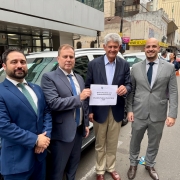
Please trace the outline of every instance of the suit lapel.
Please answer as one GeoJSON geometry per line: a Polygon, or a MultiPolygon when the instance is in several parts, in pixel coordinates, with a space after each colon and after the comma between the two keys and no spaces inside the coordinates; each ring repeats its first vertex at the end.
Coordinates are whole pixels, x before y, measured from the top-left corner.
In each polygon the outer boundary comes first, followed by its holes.
{"type": "Polygon", "coordinates": [[[97,70],[100,70],[104,83],[105,84],[107,84],[107,81],[105,67],[104,60],[104,56],[102,56],[102,57],[99,61],[99,69],[97,70]]]}
{"type": "Polygon", "coordinates": [[[14,84],[9,81],[10,80],[5,79],[3,83],[6,88],[10,91],[16,96],[30,109],[36,114],[34,111],[34,110],[31,105],[27,99],[23,94],[14,84]]]}
{"type": "Polygon", "coordinates": [[[72,88],[67,78],[60,68],[57,68],[56,71],[59,76],[66,86],[68,87],[72,94],[73,94],[72,88]]]}
{"type": "Polygon", "coordinates": [[[80,77],[76,75],[78,74],[74,73],[75,76],[77,80],[80,87],[80,91],[82,92],[84,88],[84,84],[82,84],[82,81],[80,77]]]}
{"type": "Polygon", "coordinates": [[[157,74],[152,88],[154,87],[157,81],[158,77],[160,74],[163,68],[164,63],[162,59],[161,61],[159,58],[159,65],[157,70],[157,74]]]}

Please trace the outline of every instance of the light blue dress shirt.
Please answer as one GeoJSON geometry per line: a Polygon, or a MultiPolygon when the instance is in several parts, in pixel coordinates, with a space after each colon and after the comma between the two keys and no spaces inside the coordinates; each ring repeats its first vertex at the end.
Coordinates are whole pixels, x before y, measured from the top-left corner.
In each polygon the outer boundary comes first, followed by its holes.
{"type": "Polygon", "coordinates": [[[113,62],[109,62],[109,61],[106,55],[104,57],[105,68],[107,81],[108,85],[112,85],[112,83],[115,71],[116,63],[116,58],[113,62]]]}

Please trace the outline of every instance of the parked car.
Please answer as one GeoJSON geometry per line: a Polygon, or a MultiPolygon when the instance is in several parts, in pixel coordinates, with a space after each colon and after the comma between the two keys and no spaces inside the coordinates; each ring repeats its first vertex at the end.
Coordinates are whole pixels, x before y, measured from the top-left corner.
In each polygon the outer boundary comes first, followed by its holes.
{"type": "MultiPolygon", "coordinates": [[[[26,56],[28,65],[28,74],[26,78],[27,81],[40,85],[42,76],[44,73],[49,72],[55,70],[58,66],[57,57],[59,52],[55,51],[46,51],[44,52],[38,52],[29,54],[26,56]]],[[[88,63],[90,61],[97,57],[104,55],[105,53],[104,49],[100,48],[86,48],[84,49],[76,49],[75,52],[75,62],[74,72],[80,74],[84,79],[86,78],[88,63]]],[[[90,123],[90,133],[88,137],[89,138],[83,139],[82,147],[82,150],[90,144],[95,140],[93,129],[93,125],[94,124],[90,123]]],[[[1,69],[0,72],[0,82],[2,82],[3,81],[5,77],[5,73],[3,69],[1,69]]],[[[123,123],[122,122],[123,125],[127,124],[126,114],[125,112],[125,117],[123,123]]],[[[123,57],[119,51],[118,56],[122,58],[124,58],[123,57]]]]}
{"type": "MultiPolygon", "coordinates": [[[[145,52],[139,52],[135,53],[131,53],[123,54],[125,60],[129,63],[130,67],[131,68],[133,64],[137,63],[146,59],[146,57],[145,52]]],[[[158,53],[158,57],[161,58],[161,53],[158,53]]],[[[170,52],[169,54],[168,52],[167,57],[167,61],[169,58],[170,52]]]]}

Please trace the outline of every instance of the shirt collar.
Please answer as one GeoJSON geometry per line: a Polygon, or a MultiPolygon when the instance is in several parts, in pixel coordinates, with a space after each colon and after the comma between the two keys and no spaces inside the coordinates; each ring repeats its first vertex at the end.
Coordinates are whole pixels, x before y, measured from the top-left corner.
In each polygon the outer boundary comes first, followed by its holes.
{"type": "MultiPolygon", "coordinates": [[[[6,79],[13,83],[16,87],[17,85],[17,84],[21,83],[19,82],[14,80],[9,77],[6,77],[6,79]]],[[[24,79],[22,83],[28,85],[27,81],[24,79]]]]}
{"type": "MultiPolygon", "coordinates": [[[[106,55],[105,54],[104,59],[105,64],[106,66],[109,62],[110,63],[106,55]]],[[[116,58],[112,63],[116,64],[116,58]]]]}
{"type": "MultiPolygon", "coordinates": [[[[59,66],[59,67],[63,72],[65,75],[66,76],[70,74],[68,73],[65,71],[59,66]]],[[[74,76],[74,74],[72,70],[71,71],[70,73],[72,76],[74,76]]]]}
{"type": "MultiPolygon", "coordinates": [[[[159,58],[158,58],[154,61],[152,61],[156,64],[159,64],[159,58]]],[[[151,62],[150,61],[146,59],[146,63],[147,65],[151,62]]]]}

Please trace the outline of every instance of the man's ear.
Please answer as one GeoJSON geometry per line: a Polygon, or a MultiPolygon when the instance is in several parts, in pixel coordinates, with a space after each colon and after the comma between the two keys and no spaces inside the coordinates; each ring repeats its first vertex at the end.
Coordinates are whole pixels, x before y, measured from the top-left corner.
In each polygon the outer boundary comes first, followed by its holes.
{"type": "Polygon", "coordinates": [[[4,63],[3,62],[2,66],[4,69],[5,71],[6,69],[6,64],[4,63]]]}

